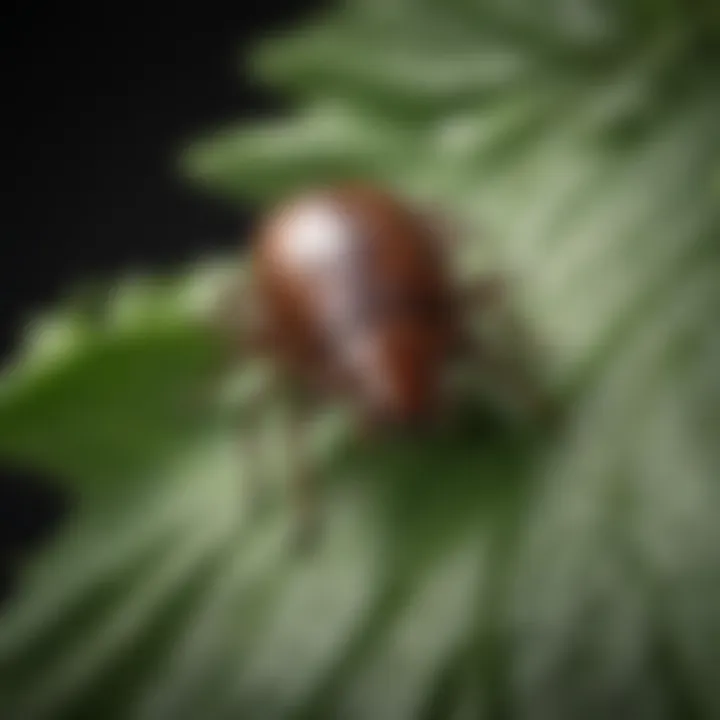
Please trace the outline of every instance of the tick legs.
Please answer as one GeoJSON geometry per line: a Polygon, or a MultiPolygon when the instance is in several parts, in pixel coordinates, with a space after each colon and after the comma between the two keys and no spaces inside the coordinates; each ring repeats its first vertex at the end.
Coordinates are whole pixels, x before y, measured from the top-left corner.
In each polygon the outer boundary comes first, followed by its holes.
{"type": "Polygon", "coordinates": [[[483,311],[501,309],[506,304],[507,292],[506,285],[501,277],[489,275],[476,278],[472,280],[460,290],[458,299],[461,311],[466,312],[483,311]]]}
{"type": "Polygon", "coordinates": [[[308,550],[317,542],[321,529],[322,521],[320,507],[320,496],[316,471],[307,453],[307,431],[310,418],[308,396],[295,391],[289,395],[291,401],[287,434],[287,446],[289,469],[288,487],[294,523],[292,538],[294,549],[301,552],[308,550]]]}
{"type": "Polygon", "coordinates": [[[546,400],[542,397],[539,387],[530,379],[528,371],[519,363],[516,352],[524,350],[516,345],[527,346],[527,338],[516,321],[509,312],[505,302],[505,287],[501,280],[495,277],[482,277],[474,281],[461,292],[460,300],[465,320],[458,331],[458,355],[470,360],[481,369],[498,390],[512,402],[518,403],[523,411],[535,417],[546,414],[546,400]],[[474,334],[468,326],[472,311],[482,314],[499,313],[501,340],[515,346],[508,348],[516,354],[503,352],[489,342],[483,341],[474,334]]]}
{"type": "MultiPolygon", "coordinates": [[[[288,383],[283,382],[279,388],[288,404],[288,421],[285,434],[286,469],[287,477],[286,487],[291,515],[291,541],[294,548],[301,552],[311,548],[316,541],[321,529],[320,501],[315,470],[307,452],[307,430],[310,417],[310,407],[306,393],[301,393],[288,383]]],[[[266,508],[270,498],[267,478],[262,474],[264,452],[259,442],[260,436],[257,425],[260,410],[273,386],[269,384],[255,395],[251,402],[240,440],[240,447],[243,457],[242,503],[248,507],[252,518],[266,508]]]]}
{"type": "MultiPolygon", "coordinates": [[[[239,443],[243,461],[242,503],[249,507],[251,515],[255,515],[266,506],[269,496],[266,480],[261,471],[264,464],[257,423],[263,406],[271,393],[279,392],[288,403],[289,415],[286,450],[289,474],[287,486],[292,514],[292,541],[295,548],[305,550],[315,542],[320,529],[319,495],[314,471],[306,455],[306,433],[309,416],[309,393],[301,392],[297,378],[277,368],[273,374],[248,402],[239,443]]],[[[223,296],[217,306],[213,318],[214,323],[230,341],[229,365],[252,358],[266,357],[271,343],[260,309],[252,304],[252,295],[239,284],[230,288],[223,296]]],[[[318,385],[326,385],[332,378],[324,377],[318,379],[318,385]]]]}
{"type": "Polygon", "coordinates": [[[463,338],[463,343],[461,353],[463,357],[470,360],[481,370],[502,396],[521,406],[522,411],[536,417],[544,413],[544,402],[538,389],[516,363],[489,350],[487,346],[476,339],[466,334],[463,338]]]}
{"type": "Polygon", "coordinates": [[[261,435],[257,423],[263,402],[269,394],[269,388],[263,386],[252,400],[247,415],[248,421],[240,428],[239,449],[242,456],[242,463],[243,471],[241,489],[241,502],[247,507],[251,518],[257,518],[267,506],[269,502],[269,489],[266,477],[263,470],[265,466],[261,442],[261,435]]]}

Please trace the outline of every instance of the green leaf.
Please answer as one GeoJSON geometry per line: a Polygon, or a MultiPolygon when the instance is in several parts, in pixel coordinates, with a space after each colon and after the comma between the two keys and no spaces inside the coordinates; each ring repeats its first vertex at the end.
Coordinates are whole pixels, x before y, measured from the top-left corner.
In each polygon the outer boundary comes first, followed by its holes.
{"type": "Polygon", "coordinates": [[[256,198],[279,197],[328,180],[340,181],[360,177],[379,180],[387,163],[402,165],[407,161],[413,148],[411,132],[398,132],[380,119],[359,116],[334,102],[325,102],[312,108],[291,123],[280,121],[266,122],[239,132],[233,128],[218,132],[188,150],[182,162],[183,171],[197,182],[214,189],[229,197],[246,196],[256,198]]]}
{"type": "Polygon", "coordinates": [[[70,302],[67,309],[37,320],[30,324],[22,354],[0,381],[0,450],[7,460],[61,475],[65,480],[92,491],[96,485],[125,484],[146,467],[150,458],[176,450],[188,432],[195,433],[198,385],[217,364],[220,346],[209,330],[206,316],[208,291],[218,280],[218,270],[210,268],[192,278],[192,283],[160,278],[129,281],[115,289],[110,303],[99,318],[83,312],[70,302]]]}
{"type": "Polygon", "coordinates": [[[717,670],[720,665],[720,444],[720,392],[719,113],[716,53],[707,46],[714,26],[698,31],[710,10],[685,4],[524,2],[378,2],[357,4],[261,51],[258,66],[270,80],[298,90],[306,109],[286,120],[227,130],[195,145],[184,160],[188,174],[226,196],[267,201],[305,186],[359,176],[444,205],[466,228],[454,255],[460,277],[496,269],[507,275],[513,305],[537,337],[537,354],[527,358],[540,379],[566,403],[566,415],[555,429],[510,423],[474,392],[462,398],[455,422],[421,443],[390,440],[367,446],[356,443],[346,416],[322,413],[309,430],[313,462],[322,480],[326,526],[317,553],[300,557],[287,547],[293,512],[282,489],[292,463],[283,398],[273,397],[252,415],[249,404],[267,368],[247,365],[198,405],[195,400],[215,377],[222,350],[207,326],[207,311],[232,266],[198,267],[182,277],[119,282],[103,303],[70,303],[39,322],[0,384],[0,456],[55,473],[83,499],[63,535],[25,571],[22,591],[0,620],[0,715],[4,718],[371,718],[711,718],[720,716],[717,670]],[[248,515],[243,483],[253,473],[268,483],[271,509],[259,518],[248,515]],[[497,48],[511,48],[519,74],[501,74],[489,59],[497,48]]]}

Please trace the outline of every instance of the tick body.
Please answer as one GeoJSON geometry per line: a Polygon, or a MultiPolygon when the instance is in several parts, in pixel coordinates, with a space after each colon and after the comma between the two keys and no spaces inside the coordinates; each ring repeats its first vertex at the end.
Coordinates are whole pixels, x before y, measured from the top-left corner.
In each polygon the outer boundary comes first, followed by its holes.
{"type": "MultiPolygon", "coordinates": [[[[528,385],[476,341],[464,326],[469,309],[482,312],[498,300],[499,285],[495,278],[478,278],[471,287],[458,287],[451,274],[448,253],[453,245],[426,213],[381,190],[366,186],[351,186],[308,193],[281,206],[262,223],[251,246],[251,278],[244,299],[234,301],[228,311],[231,316],[249,305],[257,311],[242,331],[241,345],[269,358],[296,398],[349,401],[366,429],[386,431],[429,429],[448,409],[452,399],[447,396],[445,379],[450,363],[471,359],[479,370],[490,371],[502,384],[515,386],[532,403],[535,399],[528,385]]],[[[299,512],[300,537],[307,538],[317,526],[317,502],[312,471],[300,459],[302,422],[296,424],[292,439],[293,492],[299,512]]]]}
{"type": "Polygon", "coordinates": [[[421,426],[437,415],[442,405],[442,373],[451,352],[456,323],[452,286],[442,247],[420,215],[388,195],[367,187],[322,192],[300,199],[279,210],[261,230],[254,251],[254,281],[267,349],[296,380],[312,386],[314,392],[347,397],[370,424],[396,427],[421,426]]]}

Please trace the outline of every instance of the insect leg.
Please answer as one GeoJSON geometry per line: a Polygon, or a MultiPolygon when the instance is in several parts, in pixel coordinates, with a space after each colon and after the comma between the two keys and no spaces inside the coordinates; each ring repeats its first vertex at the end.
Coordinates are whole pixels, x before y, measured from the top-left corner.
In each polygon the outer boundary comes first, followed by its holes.
{"type": "Polygon", "coordinates": [[[536,383],[532,381],[525,370],[512,358],[498,352],[468,332],[459,337],[458,348],[458,354],[463,359],[471,361],[474,365],[492,385],[493,389],[501,396],[515,405],[519,405],[522,412],[533,417],[540,417],[546,414],[546,401],[536,383]]]}
{"type": "Polygon", "coordinates": [[[507,292],[506,285],[503,279],[497,276],[488,275],[476,278],[472,280],[464,287],[460,290],[458,299],[462,309],[466,311],[482,310],[494,306],[497,308],[506,305],[507,299],[507,292]]]}
{"type": "Polygon", "coordinates": [[[470,360],[481,370],[500,393],[522,408],[524,412],[534,417],[545,416],[550,412],[548,400],[532,378],[528,367],[519,361],[520,357],[528,357],[536,353],[528,334],[509,307],[508,295],[504,281],[496,276],[485,276],[476,279],[460,291],[459,301],[462,319],[457,330],[457,347],[459,356],[470,360]],[[481,337],[475,328],[471,328],[471,321],[476,317],[482,320],[495,320],[496,340],[481,337]]]}
{"type": "Polygon", "coordinates": [[[296,389],[290,395],[290,401],[287,446],[289,469],[288,487],[290,498],[290,504],[294,514],[294,524],[292,540],[294,547],[301,552],[309,549],[316,543],[321,529],[320,496],[316,471],[308,455],[307,438],[307,431],[310,419],[311,403],[307,393],[301,393],[296,389]]]}
{"type": "Polygon", "coordinates": [[[267,479],[262,470],[265,466],[260,428],[258,424],[262,410],[276,390],[274,378],[267,378],[257,389],[246,405],[242,425],[239,429],[238,439],[239,451],[242,456],[243,473],[240,487],[241,501],[248,509],[251,517],[258,517],[267,506],[269,499],[269,487],[267,483],[267,479]]]}
{"type": "MultiPolygon", "coordinates": [[[[221,293],[209,317],[211,327],[219,334],[224,346],[213,379],[213,385],[220,384],[231,375],[234,369],[265,354],[268,343],[267,332],[250,286],[241,275],[221,293]]],[[[263,467],[261,436],[258,425],[262,410],[270,396],[278,390],[275,372],[261,379],[259,385],[251,390],[251,395],[243,400],[240,421],[236,426],[239,459],[242,464],[242,477],[238,489],[239,495],[238,502],[243,507],[247,507],[251,516],[256,516],[267,504],[269,489],[261,471],[263,467]]]]}
{"type": "Polygon", "coordinates": [[[441,206],[426,202],[421,205],[417,205],[413,208],[417,219],[421,222],[430,238],[443,255],[453,252],[464,237],[469,235],[468,228],[456,218],[448,214],[441,206]]]}

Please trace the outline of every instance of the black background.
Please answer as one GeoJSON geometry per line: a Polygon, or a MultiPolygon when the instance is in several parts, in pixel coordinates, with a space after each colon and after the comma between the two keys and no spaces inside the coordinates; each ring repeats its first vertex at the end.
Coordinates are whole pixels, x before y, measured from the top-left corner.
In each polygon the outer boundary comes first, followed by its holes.
{"type": "MultiPolygon", "coordinates": [[[[41,4],[26,2],[4,9],[0,32],[2,52],[3,182],[0,277],[1,321],[0,354],[6,360],[28,315],[59,298],[79,281],[110,278],[126,269],[168,267],[236,243],[251,216],[251,208],[230,209],[188,187],[177,177],[173,163],[185,141],[224,122],[282,111],[280,100],[257,86],[243,70],[242,59],[258,38],[289,29],[321,7],[318,1],[237,1],[231,4],[187,3],[183,10],[171,4],[133,8],[126,4],[41,4]]],[[[0,598],[7,596],[21,560],[56,528],[71,501],[54,488],[51,478],[41,478],[0,466],[0,598]]]]}

